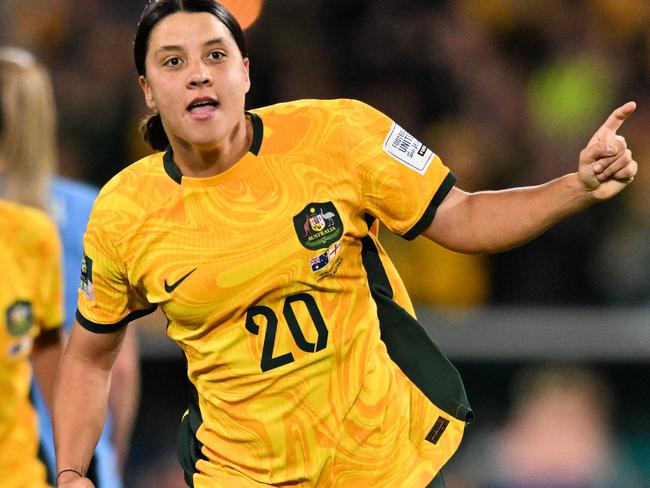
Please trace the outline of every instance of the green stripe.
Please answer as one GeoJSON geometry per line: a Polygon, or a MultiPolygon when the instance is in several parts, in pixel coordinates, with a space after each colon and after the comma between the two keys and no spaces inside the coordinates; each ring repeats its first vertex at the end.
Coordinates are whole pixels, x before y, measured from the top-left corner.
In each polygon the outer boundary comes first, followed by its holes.
{"type": "Polygon", "coordinates": [[[380,258],[377,247],[371,237],[367,236],[362,239],[362,256],[363,264],[368,276],[370,290],[373,298],[376,302],[382,340],[386,345],[390,357],[413,383],[439,408],[459,420],[468,422],[474,419],[474,415],[469,404],[461,377],[456,369],[426,332],[419,322],[403,308],[393,300],[393,290],[380,258]]]}
{"type": "Polygon", "coordinates": [[[197,438],[196,434],[203,423],[202,415],[199,407],[198,392],[195,386],[191,383],[190,392],[190,400],[188,408],[188,414],[183,418],[179,427],[177,446],[177,452],[179,461],[184,473],[184,477],[186,482],[189,487],[193,488],[193,474],[197,472],[196,464],[199,460],[206,459],[201,450],[203,445],[197,438]]]}
{"type": "Polygon", "coordinates": [[[432,199],[424,213],[417,223],[408,231],[401,236],[407,240],[412,240],[418,236],[427,229],[433,220],[439,206],[457,181],[456,176],[450,172],[445,178],[432,199]]]}
{"type": "Polygon", "coordinates": [[[427,488],[445,488],[445,486],[444,478],[441,470],[434,478],[426,487],[427,488]]]}

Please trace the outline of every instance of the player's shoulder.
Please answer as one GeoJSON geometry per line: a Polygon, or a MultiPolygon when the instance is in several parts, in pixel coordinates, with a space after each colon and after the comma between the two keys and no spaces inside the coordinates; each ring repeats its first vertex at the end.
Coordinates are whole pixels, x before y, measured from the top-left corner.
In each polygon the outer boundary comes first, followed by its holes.
{"type": "Polygon", "coordinates": [[[350,138],[350,132],[358,128],[363,128],[378,122],[383,123],[382,127],[388,124],[388,118],[365,103],[354,99],[340,98],[342,99],[306,99],[280,103],[251,111],[256,114],[262,119],[264,128],[264,142],[262,148],[263,154],[280,152],[289,148],[307,147],[312,148],[322,146],[332,147],[338,146],[350,138]]]}
{"type": "Polygon", "coordinates": [[[36,231],[43,227],[53,227],[53,222],[50,216],[44,211],[40,209],[6,200],[0,198],[0,212],[3,222],[13,226],[36,231]]]}
{"type": "Polygon", "coordinates": [[[155,198],[161,186],[170,181],[163,168],[163,152],[157,152],[144,157],[132,163],[113,176],[100,190],[94,206],[105,206],[118,208],[125,205],[137,204],[150,198],[155,198]]]}
{"type": "Polygon", "coordinates": [[[28,243],[57,242],[58,236],[55,223],[49,215],[44,211],[40,209],[5,200],[0,199],[0,222],[2,222],[3,234],[10,237],[13,241],[28,243]]]}
{"type": "Polygon", "coordinates": [[[328,115],[333,117],[351,112],[358,112],[377,113],[376,109],[358,99],[344,98],[336,99],[303,99],[283,102],[250,110],[264,118],[271,117],[311,116],[320,118],[328,115]]]}

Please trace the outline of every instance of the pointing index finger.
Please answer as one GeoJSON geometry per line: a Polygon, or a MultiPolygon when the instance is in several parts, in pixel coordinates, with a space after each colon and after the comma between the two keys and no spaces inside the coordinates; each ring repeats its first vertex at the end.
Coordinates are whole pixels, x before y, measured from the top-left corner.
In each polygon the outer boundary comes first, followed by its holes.
{"type": "Polygon", "coordinates": [[[614,135],[628,117],[628,116],[634,112],[636,108],[636,102],[630,101],[614,110],[598,131],[606,133],[602,135],[614,135]]]}

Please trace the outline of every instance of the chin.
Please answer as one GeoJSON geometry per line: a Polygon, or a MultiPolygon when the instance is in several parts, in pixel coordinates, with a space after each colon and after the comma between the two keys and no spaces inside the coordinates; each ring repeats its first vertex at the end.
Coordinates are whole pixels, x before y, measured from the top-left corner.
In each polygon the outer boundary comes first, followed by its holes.
{"type": "Polygon", "coordinates": [[[221,140],[227,135],[223,130],[210,129],[210,130],[195,131],[191,134],[189,134],[186,140],[190,144],[198,148],[205,149],[209,149],[218,145],[221,140]]]}
{"type": "Polygon", "coordinates": [[[211,120],[205,121],[198,123],[193,123],[189,126],[184,127],[184,135],[180,137],[188,144],[202,150],[209,150],[219,145],[222,141],[230,136],[234,128],[228,125],[230,123],[224,117],[216,118],[216,117],[211,120]]]}

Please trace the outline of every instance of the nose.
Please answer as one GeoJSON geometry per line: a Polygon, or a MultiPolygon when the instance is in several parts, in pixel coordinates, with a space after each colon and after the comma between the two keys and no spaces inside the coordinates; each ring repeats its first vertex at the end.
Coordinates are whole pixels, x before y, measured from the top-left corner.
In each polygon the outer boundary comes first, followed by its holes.
{"type": "Polygon", "coordinates": [[[205,86],[211,86],[213,82],[212,76],[206,71],[201,70],[197,72],[190,76],[188,80],[188,86],[191,88],[199,88],[205,86]]]}

